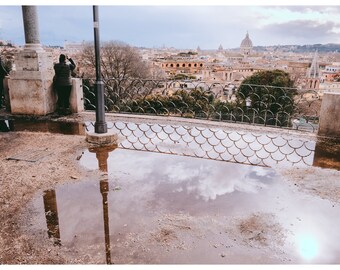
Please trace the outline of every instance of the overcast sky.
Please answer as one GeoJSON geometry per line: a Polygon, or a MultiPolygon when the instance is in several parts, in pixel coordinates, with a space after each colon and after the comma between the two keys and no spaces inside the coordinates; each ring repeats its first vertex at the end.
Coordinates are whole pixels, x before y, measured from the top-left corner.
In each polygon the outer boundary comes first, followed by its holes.
{"type": "MultiPolygon", "coordinates": [[[[254,45],[271,45],[331,43],[340,43],[340,6],[253,6],[247,5],[239,6],[142,6],[131,5],[127,6],[99,6],[100,28],[100,37],[102,41],[109,40],[119,40],[134,46],[155,47],[163,46],[180,48],[195,49],[199,46],[203,49],[217,49],[220,44],[226,49],[238,47],[248,31],[254,45]]],[[[45,45],[64,45],[65,40],[72,42],[93,41],[92,6],[38,6],[38,11],[41,43],[45,45]]],[[[14,6],[0,6],[0,40],[10,41],[19,45],[24,45],[24,36],[21,5],[14,6]]]]}

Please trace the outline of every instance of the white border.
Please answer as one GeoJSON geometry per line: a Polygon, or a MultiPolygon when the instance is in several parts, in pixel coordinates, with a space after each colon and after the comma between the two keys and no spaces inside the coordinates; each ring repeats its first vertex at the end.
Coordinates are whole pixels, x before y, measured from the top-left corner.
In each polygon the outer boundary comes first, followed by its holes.
{"type": "Polygon", "coordinates": [[[97,0],[72,0],[68,1],[62,0],[50,0],[46,1],[38,0],[11,0],[9,1],[1,1],[1,5],[5,5],[4,2],[8,5],[66,5],[64,6],[73,5],[123,5],[127,6],[134,5],[142,5],[165,6],[211,6],[215,5],[228,6],[238,6],[247,5],[251,6],[258,5],[270,5],[268,6],[279,5],[285,6],[292,5],[305,5],[309,6],[314,5],[333,5],[340,6],[340,0],[272,0],[228,0],[163,0],[97,0]]]}

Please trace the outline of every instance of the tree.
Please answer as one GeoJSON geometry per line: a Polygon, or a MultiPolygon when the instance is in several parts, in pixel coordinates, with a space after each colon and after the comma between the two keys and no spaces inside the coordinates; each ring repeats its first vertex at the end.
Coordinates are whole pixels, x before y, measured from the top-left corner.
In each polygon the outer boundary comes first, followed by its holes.
{"type": "MultiPolygon", "coordinates": [[[[111,41],[103,44],[100,51],[101,57],[101,70],[103,79],[110,79],[115,78],[119,80],[123,80],[129,78],[147,78],[150,74],[147,64],[143,61],[138,51],[134,48],[129,45],[122,42],[116,41],[111,41]]],[[[86,77],[94,77],[95,73],[95,57],[93,44],[89,43],[85,45],[81,54],[82,64],[84,68],[84,72],[86,77]]]]}
{"type": "Polygon", "coordinates": [[[238,98],[237,100],[238,104],[243,110],[243,114],[248,114],[248,118],[252,114],[252,118],[256,117],[258,122],[274,125],[290,125],[289,121],[294,109],[294,96],[297,90],[293,88],[293,82],[290,78],[289,74],[281,70],[268,70],[254,73],[253,75],[245,79],[240,86],[237,94],[238,98]]]}
{"type": "Polygon", "coordinates": [[[275,69],[277,70],[268,70],[255,72],[252,76],[247,77],[242,83],[243,84],[266,85],[280,87],[293,87],[293,82],[290,78],[290,75],[286,72],[279,70],[275,69]]]}
{"type": "Polygon", "coordinates": [[[175,80],[192,80],[196,79],[196,77],[192,75],[188,74],[186,74],[180,73],[182,74],[177,74],[172,78],[175,80]]]}
{"type": "MultiPolygon", "coordinates": [[[[111,41],[103,44],[101,48],[101,73],[106,95],[106,104],[110,107],[107,109],[111,110],[113,106],[121,100],[128,97],[132,97],[137,94],[138,96],[140,89],[149,89],[146,87],[141,88],[136,86],[140,84],[142,80],[150,77],[150,71],[149,66],[145,63],[137,50],[127,44],[117,41],[111,41]]],[[[85,79],[84,84],[89,87],[93,86],[95,75],[95,56],[93,44],[86,44],[80,56],[81,61],[79,63],[85,79]]]]}

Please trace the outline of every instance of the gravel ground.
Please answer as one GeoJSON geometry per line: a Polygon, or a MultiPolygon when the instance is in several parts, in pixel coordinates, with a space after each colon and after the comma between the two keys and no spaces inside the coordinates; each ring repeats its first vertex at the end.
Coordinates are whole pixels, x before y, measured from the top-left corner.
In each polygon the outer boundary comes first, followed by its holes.
{"type": "Polygon", "coordinates": [[[0,221],[0,245],[1,249],[0,256],[0,263],[5,264],[14,264],[27,263],[31,264],[40,263],[65,263],[66,261],[63,257],[62,249],[51,250],[54,248],[45,249],[44,244],[34,245],[36,241],[44,240],[42,243],[49,245],[44,238],[34,239],[30,236],[23,234],[19,224],[21,224],[20,213],[24,210],[26,205],[33,197],[36,192],[44,190],[65,182],[75,181],[86,176],[86,172],[81,170],[77,163],[76,157],[86,145],[84,137],[80,136],[72,136],[41,133],[11,132],[9,133],[0,133],[0,147],[1,157],[0,166],[1,178],[0,207],[1,216],[0,221]],[[6,158],[28,151],[34,149],[41,149],[53,153],[36,162],[8,160],[6,158]],[[58,256],[52,256],[58,254],[58,256]]]}

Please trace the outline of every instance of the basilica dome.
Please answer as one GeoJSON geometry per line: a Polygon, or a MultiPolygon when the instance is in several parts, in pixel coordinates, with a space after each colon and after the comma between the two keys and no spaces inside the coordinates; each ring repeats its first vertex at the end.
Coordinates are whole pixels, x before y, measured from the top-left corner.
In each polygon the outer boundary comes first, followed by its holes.
{"type": "Polygon", "coordinates": [[[251,39],[250,40],[249,35],[247,31],[246,37],[242,40],[240,47],[243,48],[252,48],[253,46],[251,39]]]}
{"type": "Polygon", "coordinates": [[[245,57],[250,55],[252,50],[253,44],[250,38],[249,39],[249,35],[247,31],[246,37],[242,40],[240,47],[240,50],[241,52],[245,57]]]}

